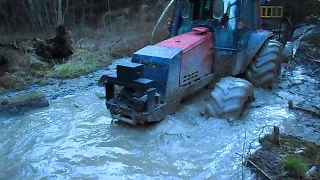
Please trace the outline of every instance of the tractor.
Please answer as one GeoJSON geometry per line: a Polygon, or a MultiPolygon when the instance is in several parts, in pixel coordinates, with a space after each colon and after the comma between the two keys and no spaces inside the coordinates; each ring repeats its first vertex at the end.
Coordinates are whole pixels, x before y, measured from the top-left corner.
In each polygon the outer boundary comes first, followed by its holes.
{"type": "Polygon", "coordinates": [[[296,8],[291,5],[292,6],[289,6],[282,1],[274,0],[262,0],[261,12],[262,24],[262,29],[269,30],[273,32],[276,39],[282,43],[284,47],[282,56],[282,62],[286,63],[292,59],[294,54],[293,53],[293,44],[291,41],[292,38],[296,27],[295,28],[296,20],[295,14],[296,8]]]}
{"type": "Polygon", "coordinates": [[[177,112],[180,106],[181,101],[188,98],[194,93],[208,86],[214,87],[204,111],[205,117],[236,118],[240,116],[244,104],[253,99],[253,86],[271,88],[280,72],[282,62],[281,57],[283,45],[279,42],[271,31],[262,29],[261,8],[261,0],[176,0],[173,18],[170,28],[170,38],[154,45],[149,45],[135,52],[132,56],[130,62],[124,62],[117,65],[116,72],[105,76],[106,105],[110,112],[112,118],[132,124],[165,120],[167,115],[177,112]],[[123,88],[116,92],[118,86],[123,88]]]}

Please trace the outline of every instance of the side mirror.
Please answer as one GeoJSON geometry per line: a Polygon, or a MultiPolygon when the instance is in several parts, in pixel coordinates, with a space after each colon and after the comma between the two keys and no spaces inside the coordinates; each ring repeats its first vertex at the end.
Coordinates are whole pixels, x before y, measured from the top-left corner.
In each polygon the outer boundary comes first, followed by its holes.
{"type": "Polygon", "coordinates": [[[214,0],[213,7],[213,18],[216,19],[221,19],[223,17],[224,11],[224,1],[222,0],[214,0]]]}
{"type": "Polygon", "coordinates": [[[190,17],[190,1],[188,0],[182,0],[181,3],[181,17],[185,19],[190,17]]]}

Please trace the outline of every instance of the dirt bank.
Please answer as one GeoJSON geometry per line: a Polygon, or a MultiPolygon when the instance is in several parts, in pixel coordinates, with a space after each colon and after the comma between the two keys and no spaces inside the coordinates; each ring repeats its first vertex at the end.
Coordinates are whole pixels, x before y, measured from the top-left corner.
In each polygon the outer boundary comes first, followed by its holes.
{"type": "MultiPolygon", "coordinates": [[[[0,164],[0,179],[13,179],[70,178],[81,179],[85,178],[100,179],[239,179],[256,179],[253,173],[249,168],[243,167],[243,160],[241,154],[246,154],[259,148],[258,137],[270,132],[275,124],[279,126],[282,133],[298,136],[320,143],[320,120],[306,112],[294,109],[289,109],[287,103],[291,96],[285,95],[290,89],[276,87],[272,90],[258,88],[254,90],[256,100],[246,108],[240,119],[232,122],[222,119],[202,117],[200,113],[205,106],[207,98],[211,90],[207,89],[195,94],[182,104],[180,110],[174,114],[168,116],[164,121],[138,126],[130,126],[112,119],[105,105],[105,100],[98,97],[104,93],[104,89],[96,84],[101,75],[114,71],[114,66],[78,78],[70,79],[45,87],[33,86],[27,91],[39,90],[45,93],[50,100],[50,107],[29,111],[23,115],[6,117],[0,116],[0,161],[5,163],[0,164]]],[[[312,92],[316,84],[311,76],[303,71],[304,66],[300,64],[293,68],[294,72],[303,74],[310,81],[300,84],[301,89],[306,85],[310,91],[304,91],[294,100],[300,100],[312,92]]],[[[288,81],[297,82],[302,76],[293,76],[286,76],[277,83],[279,87],[288,81]]],[[[319,104],[316,99],[312,104],[319,104]]],[[[130,59],[123,59],[120,61],[127,61],[130,59]]]]}
{"type": "Polygon", "coordinates": [[[313,31],[302,38],[298,49],[294,59],[284,66],[282,77],[282,83],[279,84],[279,88],[286,91],[274,91],[278,96],[287,100],[288,109],[296,112],[296,117],[307,115],[314,117],[305,119],[303,123],[299,121],[291,122],[295,125],[292,127],[283,126],[286,133],[280,135],[279,145],[274,144],[274,140],[275,134],[267,135],[259,140],[261,148],[249,156],[247,164],[250,167],[257,173],[258,178],[265,179],[320,179],[320,146],[312,141],[307,141],[317,139],[315,133],[320,132],[318,124],[320,113],[320,99],[319,95],[320,89],[319,83],[320,79],[319,73],[320,65],[319,61],[320,57],[320,27],[318,26],[313,31]],[[308,134],[308,138],[300,138],[301,134],[297,134],[298,128],[308,134]],[[314,127],[316,131],[309,131],[308,128],[302,128],[300,124],[304,124],[308,127],[314,127]]]}
{"type": "Polygon", "coordinates": [[[261,179],[320,179],[320,146],[311,141],[307,141],[295,136],[281,134],[279,137],[280,144],[276,145],[274,141],[275,134],[270,134],[272,135],[267,135],[261,139],[259,141],[262,147],[257,151],[249,157],[247,164],[250,167],[256,172],[261,179]]]}
{"type": "MultiPolygon", "coordinates": [[[[95,12],[102,16],[98,25],[91,26],[82,24],[77,25],[71,24],[65,24],[71,31],[77,49],[73,56],[69,59],[59,59],[65,64],[49,64],[34,52],[34,40],[39,38],[42,39],[50,38],[56,34],[51,32],[54,28],[40,32],[31,32],[1,33],[0,40],[0,94],[10,91],[21,90],[35,84],[39,85],[52,84],[52,78],[64,79],[78,77],[82,75],[86,75],[102,67],[110,65],[112,61],[120,57],[127,57],[137,50],[147,45],[156,43],[169,37],[169,33],[166,26],[166,18],[162,22],[159,29],[154,37],[151,37],[151,31],[167,2],[160,0],[155,3],[151,1],[120,1],[111,5],[112,11],[103,14],[99,11],[95,12]],[[18,44],[19,48],[11,49],[17,45],[18,44]]],[[[172,17],[172,14],[167,15],[172,17]]]]}
{"type": "MultiPolygon", "coordinates": [[[[182,104],[180,110],[174,114],[170,115],[163,121],[134,127],[112,119],[105,105],[105,100],[100,98],[104,93],[104,88],[97,86],[97,82],[101,76],[114,71],[114,65],[77,78],[61,80],[53,79],[53,84],[45,86],[33,85],[22,92],[31,92],[37,90],[45,93],[50,103],[49,107],[32,110],[18,116],[0,116],[0,161],[5,163],[0,164],[0,179],[13,179],[70,178],[81,179],[86,178],[99,179],[256,179],[250,169],[243,166],[243,154],[252,153],[260,147],[258,139],[271,131],[274,126],[279,126],[281,132],[320,143],[320,120],[307,111],[287,108],[290,99],[296,107],[300,101],[309,107],[320,104],[317,94],[319,90],[317,76],[312,76],[311,70],[304,65],[302,60],[300,64],[293,61],[290,67],[272,90],[267,89],[255,88],[254,92],[256,100],[245,109],[240,119],[230,122],[224,119],[202,117],[200,112],[205,106],[212,89],[207,89],[195,94],[182,104]]],[[[16,92],[11,92],[2,96],[14,96],[16,92]]],[[[126,58],[118,61],[130,61],[126,58]]]]}

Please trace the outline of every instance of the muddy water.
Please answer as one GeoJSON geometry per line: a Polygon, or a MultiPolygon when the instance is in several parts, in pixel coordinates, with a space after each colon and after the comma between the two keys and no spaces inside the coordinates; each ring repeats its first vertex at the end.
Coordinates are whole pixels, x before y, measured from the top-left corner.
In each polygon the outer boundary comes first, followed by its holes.
{"type": "Polygon", "coordinates": [[[181,108],[176,114],[170,115],[162,122],[133,127],[124,123],[113,121],[105,107],[104,100],[99,98],[104,89],[95,85],[96,80],[107,71],[99,71],[86,77],[65,81],[63,85],[46,87],[40,90],[50,93],[50,107],[31,111],[21,116],[13,117],[0,117],[0,179],[100,179],[240,179],[244,177],[248,179],[255,179],[248,168],[243,168],[241,155],[249,153],[259,148],[258,141],[259,136],[270,133],[274,125],[280,126],[280,132],[300,136],[308,140],[312,140],[320,144],[320,119],[303,112],[288,109],[287,101],[292,99],[295,105],[301,103],[311,107],[320,104],[318,93],[319,89],[316,78],[308,75],[308,70],[302,66],[298,66],[291,72],[294,74],[285,74],[274,90],[255,89],[256,100],[247,107],[241,119],[230,123],[224,119],[211,118],[207,119],[201,116],[208,95],[211,90],[204,90],[200,93],[196,94],[183,104],[181,108]],[[61,93],[66,95],[55,99],[55,93],[61,93]]]}
{"type": "MultiPolygon", "coordinates": [[[[246,154],[255,150],[258,146],[257,138],[262,135],[271,131],[273,125],[279,125],[282,132],[300,136],[320,143],[320,120],[304,113],[287,109],[287,100],[294,98],[287,95],[288,89],[284,88],[289,82],[301,79],[298,74],[285,79],[279,83],[279,87],[271,90],[255,89],[256,101],[249,105],[240,120],[233,122],[216,118],[205,119],[199,114],[203,109],[209,90],[205,90],[185,102],[180,111],[173,115],[169,115],[165,120],[159,123],[134,127],[126,124],[113,121],[105,107],[104,100],[98,98],[98,94],[104,90],[100,87],[92,86],[87,90],[79,90],[72,95],[68,95],[51,101],[50,107],[29,112],[22,116],[2,118],[0,132],[0,179],[48,179],[65,178],[112,179],[152,179],[156,177],[160,179],[241,179],[243,175],[248,179],[255,179],[249,170],[241,167],[242,161],[241,154],[246,154]]],[[[303,73],[303,68],[297,67],[294,73],[303,73]]],[[[313,89],[312,84],[307,84],[309,91],[313,89]]],[[[312,82],[312,77],[308,80],[312,82]]]]}

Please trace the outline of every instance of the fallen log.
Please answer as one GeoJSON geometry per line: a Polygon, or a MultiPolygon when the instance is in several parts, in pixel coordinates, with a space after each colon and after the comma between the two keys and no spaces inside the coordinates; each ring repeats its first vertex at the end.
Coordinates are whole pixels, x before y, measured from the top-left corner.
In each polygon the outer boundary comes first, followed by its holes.
{"type": "Polygon", "coordinates": [[[314,116],[320,118],[320,113],[314,110],[301,107],[297,106],[293,106],[293,109],[299,110],[305,112],[314,116]]]}
{"type": "Polygon", "coordinates": [[[255,170],[257,170],[264,175],[267,179],[272,180],[274,179],[271,177],[265,172],[260,168],[253,162],[249,159],[246,161],[248,162],[253,166],[257,169],[255,170]]]}

